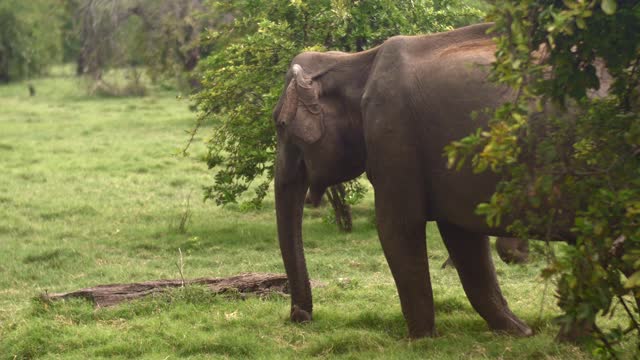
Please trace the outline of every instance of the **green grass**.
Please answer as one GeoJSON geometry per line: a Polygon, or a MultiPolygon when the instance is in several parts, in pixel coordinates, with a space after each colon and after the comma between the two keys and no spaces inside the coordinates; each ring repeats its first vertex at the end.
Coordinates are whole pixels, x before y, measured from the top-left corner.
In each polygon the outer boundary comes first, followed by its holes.
{"type": "MultiPolygon", "coordinates": [[[[558,328],[550,322],[558,313],[552,293],[537,276],[544,262],[539,255],[528,266],[511,266],[495,261],[504,291],[514,311],[535,328],[537,335],[524,340],[493,334],[468,303],[453,269],[439,269],[447,254],[433,224],[428,226],[429,254],[437,311],[439,337],[409,342],[395,287],[381,251],[373,223],[371,194],[355,210],[354,233],[342,234],[324,220],[327,209],[306,210],[304,230],[307,259],[311,276],[327,285],[314,290],[315,318],[312,324],[296,325],[287,321],[289,299],[277,296],[266,299],[251,298],[242,301],[232,296],[213,296],[197,286],[111,308],[95,309],[90,303],[80,300],[48,304],[34,299],[41,293],[67,291],[99,284],[178,278],[178,248],[184,253],[185,277],[228,276],[242,272],[283,272],[277,241],[272,198],[261,212],[244,212],[233,206],[222,209],[200,201],[201,188],[212,178],[202,162],[173,156],[187,139],[184,132],[193,124],[187,101],[177,100],[175,94],[154,90],[145,98],[93,98],[85,96],[84,85],[64,72],[34,81],[38,96],[30,98],[25,83],[0,86],[0,321],[0,358],[83,358],[111,357],[128,358],[295,358],[316,357],[406,359],[570,359],[590,358],[585,350],[553,341],[558,328]],[[177,228],[190,193],[192,215],[184,233],[177,228]]],[[[197,141],[193,157],[203,154],[202,138],[197,141]]]]}

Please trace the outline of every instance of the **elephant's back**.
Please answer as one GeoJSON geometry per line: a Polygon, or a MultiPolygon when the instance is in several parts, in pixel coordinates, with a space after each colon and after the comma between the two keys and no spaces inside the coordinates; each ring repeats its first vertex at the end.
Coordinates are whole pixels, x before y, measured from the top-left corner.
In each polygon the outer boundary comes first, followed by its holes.
{"type": "MultiPolygon", "coordinates": [[[[397,38],[385,49],[380,49],[387,55],[376,67],[382,75],[379,89],[394,89],[386,92],[385,103],[392,103],[397,110],[392,112],[393,116],[379,119],[387,124],[387,128],[406,134],[406,138],[421,152],[422,168],[427,194],[430,220],[444,219],[469,229],[489,231],[483,218],[474,214],[475,207],[479,202],[487,201],[494,191],[497,178],[494,174],[475,174],[467,167],[458,173],[447,168],[447,159],[443,155],[445,146],[470,134],[480,127],[486,126],[487,117],[483,110],[495,108],[514,95],[507,87],[498,87],[489,80],[490,65],[494,60],[495,46],[489,35],[476,29],[466,33],[442,36],[406,37],[397,38]]],[[[383,91],[379,91],[378,97],[384,97],[383,91]]]]}

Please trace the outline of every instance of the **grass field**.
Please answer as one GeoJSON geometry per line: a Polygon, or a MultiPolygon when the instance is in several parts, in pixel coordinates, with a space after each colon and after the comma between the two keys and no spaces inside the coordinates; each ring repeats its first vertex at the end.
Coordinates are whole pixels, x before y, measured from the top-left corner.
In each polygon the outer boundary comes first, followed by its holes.
{"type": "MultiPolygon", "coordinates": [[[[176,99],[176,94],[155,89],[145,98],[93,98],[85,96],[84,84],[63,72],[33,82],[38,96],[29,97],[25,82],[0,87],[0,358],[88,358],[109,357],[132,358],[296,358],[317,357],[403,359],[589,359],[588,351],[554,342],[557,327],[551,321],[558,313],[551,285],[547,291],[538,275],[545,262],[538,254],[528,266],[508,266],[495,259],[503,290],[514,312],[535,328],[537,335],[522,340],[492,333],[466,300],[454,269],[439,269],[447,254],[433,223],[428,226],[429,255],[437,310],[438,337],[409,342],[394,285],[374,229],[371,193],[355,210],[354,233],[342,234],[325,221],[327,209],[306,210],[304,230],[307,259],[311,277],[327,285],[314,290],[314,323],[298,326],[288,322],[289,299],[282,297],[237,299],[233,296],[212,296],[199,287],[188,287],[160,296],[101,310],[82,300],[49,304],[35,299],[42,292],[68,291],[99,284],[178,278],[178,248],[184,253],[184,277],[231,276],[241,272],[284,272],[277,244],[272,197],[259,212],[243,212],[237,207],[219,208],[201,201],[201,186],[207,184],[211,175],[201,162],[173,155],[184,143],[193,118],[186,101],[176,99]],[[184,230],[178,224],[186,210],[192,215],[184,230]]],[[[200,143],[193,149],[194,157],[205,150],[200,143]]]]}

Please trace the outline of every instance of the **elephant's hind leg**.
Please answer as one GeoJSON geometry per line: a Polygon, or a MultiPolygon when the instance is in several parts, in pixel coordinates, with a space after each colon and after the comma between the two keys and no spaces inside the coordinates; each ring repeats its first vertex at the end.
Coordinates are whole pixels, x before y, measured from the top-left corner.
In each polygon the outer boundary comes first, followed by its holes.
{"type": "Polygon", "coordinates": [[[518,336],[532,336],[532,330],[522,321],[514,315],[508,307],[507,303],[502,294],[497,279],[490,251],[489,240],[486,236],[469,232],[457,226],[444,222],[437,222],[442,237],[452,259],[455,264],[465,292],[473,307],[485,320],[492,330],[503,332],[518,336]]]}

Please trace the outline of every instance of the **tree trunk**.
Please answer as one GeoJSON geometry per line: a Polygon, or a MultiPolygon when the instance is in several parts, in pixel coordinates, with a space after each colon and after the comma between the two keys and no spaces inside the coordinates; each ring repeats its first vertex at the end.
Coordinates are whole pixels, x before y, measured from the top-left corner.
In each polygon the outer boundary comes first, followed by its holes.
{"type": "Polygon", "coordinates": [[[203,278],[188,280],[161,280],[138,283],[101,285],[65,293],[41,294],[42,298],[47,301],[59,300],[73,298],[83,298],[91,300],[99,307],[112,306],[125,301],[129,301],[162,292],[168,289],[182,287],[188,285],[204,285],[214,294],[224,293],[230,291],[236,291],[240,293],[253,293],[259,295],[274,293],[284,294],[289,293],[287,276],[283,274],[255,273],[247,273],[225,278],[203,278]]]}
{"type": "Polygon", "coordinates": [[[352,232],[352,222],[351,209],[350,205],[346,201],[346,193],[345,188],[343,184],[339,184],[329,188],[327,192],[327,197],[332,206],[334,210],[335,218],[336,223],[340,231],[347,232],[352,232]]]}
{"type": "Polygon", "coordinates": [[[81,50],[79,55],[77,56],[76,61],[76,76],[83,76],[86,71],[85,57],[81,50]]]}

